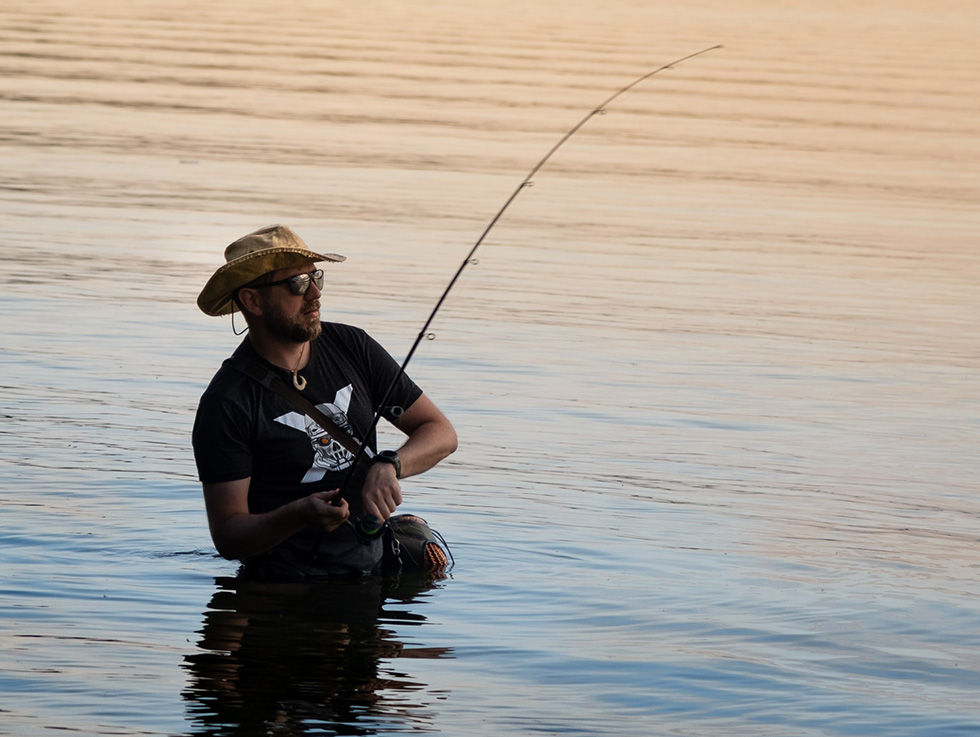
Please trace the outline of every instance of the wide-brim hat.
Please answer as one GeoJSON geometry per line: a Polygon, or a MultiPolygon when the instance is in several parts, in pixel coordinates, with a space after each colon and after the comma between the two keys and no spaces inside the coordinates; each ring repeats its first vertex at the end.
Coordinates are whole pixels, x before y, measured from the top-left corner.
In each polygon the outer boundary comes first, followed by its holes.
{"type": "Polygon", "coordinates": [[[208,315],[217,316],[230,314],[237,309],[233,296],[237,290],[265,274],[281,269],[299,266],[311,262],[342,262],[346,260],[344,256],[332,253],[322,254],[311,251],[297,234],[286,226],[274,225],[253,232],[233,242],[226,247],[224,254],[226,262],[210,278],[197,299],[198,307],[208,315]]]}

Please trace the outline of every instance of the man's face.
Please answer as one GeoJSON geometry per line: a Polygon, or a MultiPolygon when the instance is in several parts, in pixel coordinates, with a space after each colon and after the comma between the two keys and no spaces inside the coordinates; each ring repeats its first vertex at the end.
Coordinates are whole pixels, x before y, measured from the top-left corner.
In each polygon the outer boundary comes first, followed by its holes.
{"type": "MultiPolygon", "coordinates": [[[[316,338],[321,330],[319,306],[319,298],[322,293],[312,282],[304,295],[294,295],[287,284],[276,285],[262,290],[262,319],[271,334],[293,342],[301,343],[316,338]]],[[[301,274],[307,274],[315,270],[316,266],[312,262],[302,266],[278,270],[271,275],[270,281],[277,281],[301,274]]]]}

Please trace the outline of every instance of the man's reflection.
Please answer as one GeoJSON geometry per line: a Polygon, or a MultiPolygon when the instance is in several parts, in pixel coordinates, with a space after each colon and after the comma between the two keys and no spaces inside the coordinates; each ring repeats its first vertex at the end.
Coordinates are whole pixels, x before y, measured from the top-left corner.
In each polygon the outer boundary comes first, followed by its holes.
{"type": "Polygon", "coordinates": [[[384,605],[387,598],[410,604],[432,584],[374,579],[318,584],[263,584],[227,578],[217,580],[218,588],[205,612],[198,652],[185,658],[191,678],[185,693],[195,734],[215,735],[242,734],[302,735],[312,733],[367,735],[382,731],[431,728],[433,716],[422,684],[380,662],[405,655],[415,658],[452,657],[447,648],[407,648],[385,624],[425,622],[423,616],[384,605]]]}

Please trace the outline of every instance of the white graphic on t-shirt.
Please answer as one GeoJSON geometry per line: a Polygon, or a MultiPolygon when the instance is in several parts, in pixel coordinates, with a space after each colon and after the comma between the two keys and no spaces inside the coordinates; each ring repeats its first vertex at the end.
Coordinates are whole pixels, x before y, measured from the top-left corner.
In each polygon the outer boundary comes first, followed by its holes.
{"type": "MultiPolygon", "coordinates": [[[[313,465],[305,474],[302,483],[311,483],[321,480],[328,471],[341,471],[349,468],[353,461],[353,455],[335,440],[311,418],[297,412],[291,412],[274,419],[275,421],[297,430],[305,432],[309,438],[314,451],[313,465]]],[[[336,393],[333,403],[321,403],[316,406],[339,427],[349,433],[351,429],[346,413],[349,407],[353,389],[350,384],[336,393]]]]}

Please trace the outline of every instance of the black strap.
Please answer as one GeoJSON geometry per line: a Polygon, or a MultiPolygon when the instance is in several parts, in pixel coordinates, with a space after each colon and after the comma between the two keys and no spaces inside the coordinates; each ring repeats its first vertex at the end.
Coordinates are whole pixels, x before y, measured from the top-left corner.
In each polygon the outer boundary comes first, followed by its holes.
{"type": "Polygon", "coordinates": [[[236,358],[228,362],[230,366],[283,397],[295,407],[313,420],[326,432],[366,466],[372,465],[375,453],[365,445],[361,453],[362,445],[302,395],[287,385],[278,375],[251,359],[236,358]]]}

